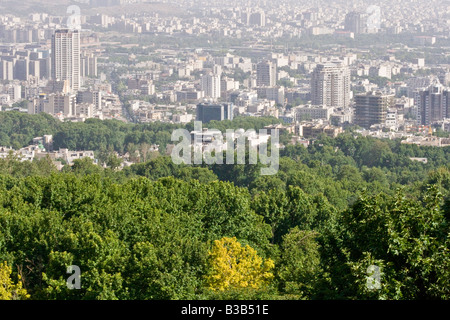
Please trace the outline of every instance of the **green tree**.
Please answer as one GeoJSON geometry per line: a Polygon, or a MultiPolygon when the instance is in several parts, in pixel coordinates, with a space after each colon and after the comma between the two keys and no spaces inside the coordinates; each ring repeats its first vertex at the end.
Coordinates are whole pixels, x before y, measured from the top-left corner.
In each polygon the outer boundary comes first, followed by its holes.
{"type": "Polygon", "coordinates": [[[341,228],[339,239],[333,246],[333,251],[328,247],[324,252],[324,263],[328,265],[331,282],[339,293],[347,298],[362,299],[445,299],[449,297],[448,267],[450,262],[449,241],[449,231],[442,207],[442,195],[435,186],[429,186],[421,202],[409,200],[401,192],[392,197],[379,195],[369,197],[363,195],[343,216],[339,224],[341,228]],[[372,264],[380,268],[381,286],[379,290],[374,290],[367,286],[368,269],[372,264]]]}
{"type": "Polygon", "coordinates": [[[283,240],[281,244],[281,252],[279,260],[277,264],[277,279],[279,282],[280,291],[287,294],[292,295],[299,299],[307,299],[311,297],[320,273],[321,273],[319,245],[316,239],[318,235],[315,231],[305,231],[301,230],[297,227],[293,227],[287,234],[283,236],[283,240]]]}

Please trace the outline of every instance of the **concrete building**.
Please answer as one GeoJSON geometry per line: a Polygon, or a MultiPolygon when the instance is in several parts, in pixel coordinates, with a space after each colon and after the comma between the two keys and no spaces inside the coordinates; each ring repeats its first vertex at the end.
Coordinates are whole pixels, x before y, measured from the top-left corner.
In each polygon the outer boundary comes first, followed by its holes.
{"type": "Polygon", "coordinates": [[[220,76],[212,73],[204,75],[203,75],[201,79],[201,87],[204,92],[204,96],[208,98],[217,99],[221,97],[221,81],[220,76]]]}
{"type": "Polygon", "coordinates": [[[176,114],[172,116],[172,121],[176,123],[188,123],[193,120],[193,115],[191,114],[176,114]]]}
{"type": "Polygon", "coordinates": [[[220,121],[225,120],[233,120],[233,104],[231,103],[214,104],[208,103],[201,103],[197,105],[196,112],[196,120],[204,123],[208,123],[212,120],[220,121]]]}
{"type": "Polygon", "coordinates": [[[329,120],[332,113],[333,113],[334,109],[333,107],[329,107],[309,105],[303,105],[305,106],[301,106],[293,108],[294,117],[295,121],[300,122],[305,120],[309,120],[320,119],[329,120]]]}
{"type": "Polygon", "coordinates": [[[359,34],[366,33],[367,31],[367,15],[359,12],[358,12],[353,11],[348,13],[345,17],[345,30],[351,32],[355,34],[359,34]]]}
{"type": "Polygon", "coordinates": [[[265,17],[265,13],[261,11],[257,12],[255,12],[250,14],[249,19],[249,24],[251,25],[255,25],[260,27],[264,27],[266,23],[265,17]]]}
{"type": "Polygon", "coordinates": [[[314,105],[321,105],[339,108],[345,108],[349,106],[350,100],[350,73],[349,68],[338,63],[327,63],[323,64],[318,64],[314,70],[311,77],[311,103],[314,105]]]}
{"type": "Polygon", "coordinates": [[[334,138],[338,136],[339,134],[343,132],[343,130],[341,127],[337,127],[321,123],[307,123],[309,124],[300,125],[299,128],[299,135],[304,137],[305,138],[317,138],[320,134],[325,134],[330,137],[334,138]]]}
{"type": "Polygon", "coordinates": [[[75,116],[80,117],[90,118],[93,116],[94,112],[94,105],[91,103],[83,103],[79,104],[76,104],[75,107],[75,116]]]}
{"type": "Polygon", "coordinates": [[[100,91],[84,90],[86,91],[78,91],[77,94],[77,99],[76,97],[77,104],[87,103],[93,105],[93,111],[94,113],[102,109],[102,103],[101,105],[102,99],[102,92],[100,91]]]}
{"type": "Polygon", "coordinates": [[[96,77],[98,76],[97,57],[92,53],[83,53],[83,54],[80,59],[80,68],[81,76],[84,77],[96,77]]]}
{"type": "Polygon", "coordinates": [[[54,93],[49,95],[44,103],[44,112],[55,115],[56,114],[61,114],[66,117],[76,116],[76,94],[72,94],[54,93]]]}
{"type": "Polygon", "coordinates": [[[29,61],[29,76],[31,76],[37,79],[40,79],[41,77],[40,65],[40,61],[36,60],[33,60],[29,61]]]}
{"type": "Polygon", "coordinates": [[[397,109],[390,109],[392,108],[388,109],[386,116],[386,127],[395,128],[399,125],[399,117],[397,109]]]}
{"type": "Polygon", "coordinates": [[[22,97],[22,86],[17,84],[13,84],[8,87],[7,92],[9,94],[10,98],[10,100],[14,102],[20,100],[22,97]]]}
{"type": "Polygon", "coordinates": [[[436,77],[428,88],[424,88],[417,90],[415,98],[415,103],[417,110],[417,123],[420,125],[429,125],[435,122],[441,121],[446,118],[450,118],[450,105],[449,101],[450,97],[450,90],[439,83],[436,77]]]}
{"type": "Polygon", "coordinates": [[[2,60],[0,62],[0,80],[7,80],[12,81],[14,78],[14,64],[12,61],[2,60]]]}
{"type": "Polygon", "coordinates": [[[29,61],[28,57],[21,57],[20,59],[16,59],[14,66],[14,79],[20,80],[22,81],[26,81],[28,80],[29,72],[29,61]]]}
{"type": "Polygon", "coordinates": [[[371,128],[369,127],[376,124],[385,125],[388,109],[394,106],[395,102],[395,94],[384,94],[378,91],[376,92],[370,92],[366,94],[355,95],[355,106],[354,123],[364,128],[371,128]]]}
{"type": "Polygon", "coordinates": [[[285,92],[284,87],[280,86],[281,87],[276,86],[278,87],[265,88],[265,96],[260,96],[263,98],[274,101],[278,104],[283,105],[285,102],[285,92]]]}
{"type": "Polygon", "coordinates": [[[184,90],[182,91],[177,91],[176,94],[176,101],[183,102],[192,102],[197,101],[203,98],[204,98],[204,91],[190,90],[184,90]]]}
{"type": "Polygon", "coordinates": [[[52,38],[52,78],[59,81],[68,80],[71,91],[75,92],[79,90],[81,81],[80,43],[80,33],[78,30],[60,29],[61,30],[56,30],[52,38]]]}
{"type": "Polygon", "coordinates": [[[227,93],[232,90],[238,90],[239,88],[239,81],[237,81],[231,78],[224,76],[221,80],[221,97],[225,99],[227,98],[227,93]]]}
{"type": "Polygon", "coordinates": [[[256,85],[259,87],[265,86],[268,87],[272,87],[276,85],[277,77],[277,67],[275,63],[267,60],[264,60],[257,64],[256,71],[256,85]]]}

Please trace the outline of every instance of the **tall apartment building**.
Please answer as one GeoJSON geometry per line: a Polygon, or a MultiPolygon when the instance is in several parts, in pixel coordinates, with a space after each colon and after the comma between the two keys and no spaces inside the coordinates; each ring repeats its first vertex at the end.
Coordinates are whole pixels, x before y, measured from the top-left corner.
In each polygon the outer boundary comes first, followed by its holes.
{"type": "Polygon", "coordinates": [[[417,123],[420,125],[429,125],[434,122],[443,120],[445,118],[450,118],[450,105],[449,101],[450,97],[450,89],[441,85],[437,79],[434,79],[429,87],[424,88],[416,90],[415,103],[417,110],[417,123]]]}
{"type": "Polygon", "coordinates": [[[56,30],[52,38],[52,76],[53,80],[61,81],[68,80],[71,91],[75,92],[79,90],[81,81],[80,58],[80,33],[78,30],[60,29],[61,30],[56,30]]]}
{"type": "Polygon", "coordinates": [[[311,76],[311,95],[312,105],[321,105],[329,107],[342,108],[348,107],[350,102],[350,72],[348,67],[335,63],[326,63],[324,64],[318,64],[311,76]]]}
{"type": "Polygon", "coordinates": [[[37,79],[39,79],[41,74],[40,67],[40,61],[36,60],[31,60],[29,63],[29,75],[34,77],[37,79]]]}
{"type": "Polygon", "coordinates": [[[97,57],[92,53],[83,53],[81,57],[80,64],[81,62],[80,68],[82,77],[96,77],[98,76],[97,57]]]}
{"type": "Polygon", "coordinates": [[[240,15],[241,21],[242,23],[246,25],[248,25],[250,21],[250,16],[251,14],[248,8],[242,12],[241,13],[241,17],[240,15]]]}
{"type": "Polygon", "coordinates": [[[345,15],[345,30],[348,31],[352,32],[356,34],[366,33],[367,31],[367,15],[359,12],[352,11],[345,15]]]}
{"type": "Polygon", "coordinates": [[[259,27],[264,27],[266,22],[265,21],[265,13],[261,11],[257,12],[255,12],[250,14],[249,19],[249,24],[252,25],[261,26],[259,27]]]}
{"type": "Polygon", "coordinates": [[[367,128],[375,124],[385,124],[388,111],[388,109],[395,105],[395,94],[384,94],[378,91],[376,92],[371,92],[364,94],[360,94],[355,96],[355,104],[354,123],[362,127],[367,128]]]}
{"type": "Polygon", "coordinates": [[[0,60],[0,80],[7,80],[12,81],[14,78],[14,61],[0,60]]]}
{"type": "Polygon", "coordinates": [[[265,86],[272,87],[276,85],[277,77],[277,69],[276,63],[275,63],[271,61],[265,60],[258,63],[256,69],[256,84],[258,87],[265,86]]]}
{"type": "Polygon", "coordinates": [[[40,72],[40,76],[41,80],[43,78],[48,79],[50,78],[52,73],[51,70],[51,58],[49,57],[45,58],[43,58],[38,60],[40,64],[40,68],[39,66],[40,72]]]}
{"type": "Polygon", "coordinates": [[[206,103],[201,103],[197,105],[196,112],[196,120],[204,123],[208,123],[212,120],[220,121],[225,120],[233,120],[233,104],[231,103],[212,104],[206,103]]]}
{"type": "Polygon", "coordinates": [[[201,79],[201,85],[202,89],[204,92],[204,96],[209,98],[216,99],[217,99],[221,97],[221,81],[220,76],[212,73],[204,75],[203,75],[201,79]]]}
{"type": "Polygon", "coordinates": [[[29,80],[28,79],[29,73],[29,61],[28,57],[21,57],[20,59],[16,59],[14,67],[14,79],[25,81],[29,80]]]}

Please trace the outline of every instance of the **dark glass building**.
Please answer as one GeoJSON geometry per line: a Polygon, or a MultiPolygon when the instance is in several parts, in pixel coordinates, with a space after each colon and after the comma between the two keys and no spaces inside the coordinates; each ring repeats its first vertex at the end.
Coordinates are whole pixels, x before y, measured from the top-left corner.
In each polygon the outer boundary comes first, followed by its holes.
{"type": "Polygon", "coordinates": [[[197,105],[196,114],[196,120],[204,123],[208,123],[212,120],[220,121],[225,120],[233,120],[233,103],[201,103],[197,105]]]}

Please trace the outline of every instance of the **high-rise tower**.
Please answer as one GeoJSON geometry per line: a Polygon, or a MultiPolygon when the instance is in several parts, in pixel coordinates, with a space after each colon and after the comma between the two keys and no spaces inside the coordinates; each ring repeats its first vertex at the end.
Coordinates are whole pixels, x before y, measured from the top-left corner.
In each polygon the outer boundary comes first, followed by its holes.
{"type": "Polygon", "coordinates": [[[60,29],[61,30],[56,30],[52,38],[52,76],[53,80],[60,81],[68,80],[70,89],[71,91],[75,92],[79,90],[81,78],[80,71],[80,33],[78,30],[60,29]]]}
{"type": "Polygon", "coordinates": [[[256,74],[257,78],[257,86],[260,87],[264,86],[271,87],[275,86],[276,84],[277,79],[276,63],[269,61],[265,60],[258,63],[257,66],[256,74]]]}
{"type": "Polygon", "coordinates": [[[395,105],[394,101],[395,95],[391,94],[384,94],[380,92],[368,92],[370,93],[355,95],[355,115],[354,123],[362,127],[367,128],[375,124],[386,124],[386,119],[388,109],[395,105]]]}
{"type": "Polygon", "coordinates": [[[312,105],[320,105],[339,108],[345,108],[349,106],[350,100],[350,70],[345,66],[334,63],[328,63],[324,64],[318,64],[313,73],[311,79],[311,93],[312,105]]]}
{"type": "Polygon", "coordinates": [[[430,87],[423,88],[416,91],[415,104],[417,108],[417,121],[419,125],[429,125],[435,122],[443,120],[446,118],[450,117],[450,89],[442,85],[437,78],[433,78],[430,87]]]}

